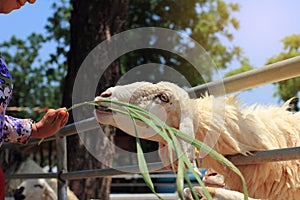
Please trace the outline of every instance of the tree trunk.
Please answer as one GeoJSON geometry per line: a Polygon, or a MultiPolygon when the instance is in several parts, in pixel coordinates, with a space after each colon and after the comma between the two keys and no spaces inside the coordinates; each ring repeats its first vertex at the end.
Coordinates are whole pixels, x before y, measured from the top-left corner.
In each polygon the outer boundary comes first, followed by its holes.
{"type": "MultiPolygon", "coordinates": [[[[72,92],[75,78],[81,64],[90,51],[101,42],[107,39],[113,35],[124,30],[125,22],[127,15],[129,1],[123,0],[109,1],[111,0],[91,0],[87,1],[83,0],[72,0],[73,9],[71,16],[71,33],[70,50],[68,60],[68,70],[65,85],[63,99],[63,106],[70,107],[72,103],[72,92]]],[[[108,167],[89,154],[77,135],[67,138],[68,168],[69,171],[74,171],[88,169],[104,168],[108,167]]],[[[104,178],[91,178],[87,179],[70,181],[69,185],[79,198],[80,199],[98,198],[101,199],[109,199],[111,180],[110,176],[104,178]]],[[[101,86],[100,91],[115,84],[121,75],[119,62],[115,60],[106,71],[101,80],[101,86]]],[[[104,127],[103,129],[108,139],[100,142],[103,144],[98,144],[102,149],[101,155],[104,156],[107,161],[107,165],[112,164],[114,151],[113,147],[109,141],[112,141],[115,133],[115,129],[110,127],[104,127]]],[[[71,114],[70,116],[70,122],[74,121],[71,114]]]]}

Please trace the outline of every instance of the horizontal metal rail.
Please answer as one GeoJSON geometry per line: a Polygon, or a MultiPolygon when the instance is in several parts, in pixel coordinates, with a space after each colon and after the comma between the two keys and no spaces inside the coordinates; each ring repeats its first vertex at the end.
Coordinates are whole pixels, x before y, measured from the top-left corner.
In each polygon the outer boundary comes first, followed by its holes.
{"type": "Polygon", "coordinates": [[[41,178],[47,179],[54,178],[58,178],[58,173],[20,173],[18,174],[13,174],[5,175],[5,178],[8,179],[24,179],[41,178]]]}
{"type": "MultiPolygon", "coordinates": [[[[292,148],[287,148],[254,152],[253,151],[252,155],[247,156],[239,155],[235,155],[227,156],[227,159],[236,165],[245,165],[258,164],[270,162],[287,161],[300,159],[300,147],[294,147],[292,148]]],[[[129,166],[126,166],[114,168],[110,168],[78,171],[63,173],[59,177],[66,180],[87,178],[94,177],[113,176],[125,174],[131,174],[140,173],[139,166],[137,165],[133,165],[129,166]]],[[[148,168],[151,173],[156,172],[162,172],[171,171],[163,167],[163,163],[158,162],[156,163],[149,163],[148,168]]],[[[200,167],[205,167],[204,165],[200,167]]]]}
{"type": "MultiPolygon", "coordinates": [[[[139,166],[137,165],[132,165],[128,166],[125,166],[113,168],[96,169],[92,170],[87,170],[77,171],[62,173],[59,178],[66,180],[81,179],[93,177],[113,176],[118,175],[127,174],[131,174],[140,173],[139,166]]],[[[160,162],[156,162],[154,163],[150,163],[148,164],[148,168],[150,172],[159,172],[170,171],[166,169],[165,169],[162,163],[160,162]]]]}
{"type": "MultiPolygon", "coordinates": [[[[278,62],[262,67],[258,68],[229,77],[223,79],[223,81],[216,81],[194,87],[189,89],[188,92],[191,96],[195,94],[198,98],[208,90],[219,91],[218,88],[225,87],[225,93],[228,94],[236,92],[253,88],[259,86],[263,85],[277,82],[293,78],[300,76],[300,56],[292,58],[278,62]]],[[[214,94],[217,95],[223,95],[221,94],[214,94]]]]}
{"type": "MultiPolygon", "coordinates": [[[[7,179],[15,179],[19,178],[23,179],[28,178],[55,178],[59,177],[60,179],[67,180],[81,179],[94,177],[115,176],[127,174],[135,174],[140,173],[139,166],[137,165],[131,165],[125,166],[120,167],[99,169],[87,170],[68,172],[62,173],[58,175],[57,173],[43,173],[21,174],[17,174],[7,175],[7,179]]],[[[227,159],[236,165],[244,165],[259,164],[269,162],[273,162],[295,160],[300,159],[300,147],[293,147],[291,148],[287,148],[271,150],[262,151],[254,152],[250,156],[236,155],[226,156],[227,159]]],[[[161,162],[157,162],[155,163],[149,163],[148,168],[151,173],[162,172],[170,171],[165,168],[161,162]]],[[[200,167],[205,167],[204,165],[200,167]]]]}
{"type": "Polygon", "coordinates": [[[254,152],[253,155],[248,156],[238,155],[227,156],[227,160],[228,158],[233,164],[238,165],[244,165],[259,164],[268,162],[287,161],[292,160],[296,160],[300,159],[300,147],[292,147],[290,148],[286,148],[271,150],[269,150],[254,152]]]}

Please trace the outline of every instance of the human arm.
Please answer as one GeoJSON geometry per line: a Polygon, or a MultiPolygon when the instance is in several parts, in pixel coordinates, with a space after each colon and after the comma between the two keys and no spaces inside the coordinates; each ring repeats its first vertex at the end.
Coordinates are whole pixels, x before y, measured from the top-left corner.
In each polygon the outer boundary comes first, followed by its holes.
{"type": "Polygon", "coordinates": [[[53,135],[62,127],[67,123],[68,119],[68,113],[65,108],[61,108],[56,110],[50,108],[41,120],[35,123],[30,119],[20,119],[5,115],[3,130],[3,137],[4,141],[25,144],[27,143],[30,137],[37,138],[44,138],[49,137],[53,135]]]}

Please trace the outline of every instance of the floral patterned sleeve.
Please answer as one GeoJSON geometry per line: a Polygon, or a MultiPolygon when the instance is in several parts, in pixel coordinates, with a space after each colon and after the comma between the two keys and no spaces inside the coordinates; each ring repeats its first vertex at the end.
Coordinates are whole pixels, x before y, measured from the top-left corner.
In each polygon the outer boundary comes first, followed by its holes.
{"type": "Polygon", "coordinates": [[[32,125],[33,121],[30,119],[20,119],[5,115],[5,112],[11,98],[13,89],[12,78],[9,72],[6,64],[0,52],[0,147],[3,142],[11,142],[24,144],[27,143],[30,137],[32,129],[32,125]]]}
{"type": "Polygon", "coordinates": [[[3,129],[3,140],[6,142],[12,142],[16,143],[25,144],[27,143],[29,139],[31,134],[33,121],[30,119],[20,119],[5,115],[5,117],[3,129]]]}

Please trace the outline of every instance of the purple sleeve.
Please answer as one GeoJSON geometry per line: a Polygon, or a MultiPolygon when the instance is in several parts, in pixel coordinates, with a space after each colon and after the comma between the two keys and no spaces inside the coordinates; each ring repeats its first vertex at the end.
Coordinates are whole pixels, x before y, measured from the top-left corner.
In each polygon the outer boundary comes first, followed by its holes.
{"type": "Polygon", "coordinates": [[[11,142],[16,143],[25,144],[27,143],[29,139],[31,134],[33,121],[30,119],[20,119],[5,115],[5,117],[3,129],[3,138],[5,142],[11,142]]]}

